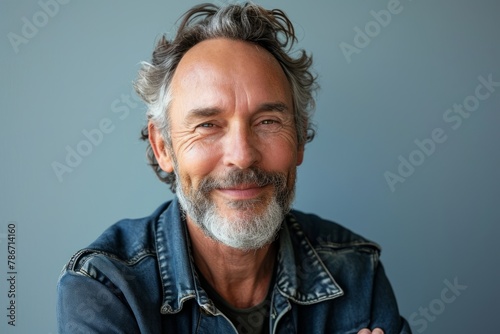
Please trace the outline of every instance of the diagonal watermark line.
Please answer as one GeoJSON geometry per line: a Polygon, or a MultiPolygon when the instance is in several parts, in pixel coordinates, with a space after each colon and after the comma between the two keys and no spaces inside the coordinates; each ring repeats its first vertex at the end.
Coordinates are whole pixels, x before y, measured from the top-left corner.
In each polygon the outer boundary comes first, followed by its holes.
{"type": "Polygon", "coordinates": [[[61,5],[67,5],[71,0],[40,0],[38,2],[39,10],[29,17],[24,16],[20,19],[22,23],[20,31],[16,32],[10,31],[6,36],[10,43],[14,52],[18,55],[21,45],[27,44],[36,37],[43,28],[49,24],[50,20],[60,13],[61,5]]]}
{"type": "MultiPolygon", "coordinates": [[[[437,151],[438,145],[442,144],[448,140],[448,133],[451,131],[446,131],[446,126],[434,128],[431,132],[429,136],[423,139],[416,139],[413,141],[416,147],[408,154],[398,156],[397,166],[394,171],[387,170],[382,174],[391,192],[395,192],[398,184],[403,183],[416,172],[418,168],[422,165],[437,151]]],[[[479,75],[477,79],[479,83],[476,86],[473,94],[466,96],[461,103],[454,103],[452,107],[444,111],[442,117],[444,122],[451,130],[456,131],[461,128],[466,119],[470,118],[473,114],[479,110],[481,103],[490,98],[500,86],[500,81],[494,81],[492,72],[486,76],[479,75]]]]}

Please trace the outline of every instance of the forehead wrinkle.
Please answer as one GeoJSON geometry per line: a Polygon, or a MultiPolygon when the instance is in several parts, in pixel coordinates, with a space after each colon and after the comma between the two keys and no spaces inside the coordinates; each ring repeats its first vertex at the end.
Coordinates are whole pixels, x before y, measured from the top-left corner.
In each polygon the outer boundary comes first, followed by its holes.
{"type": "MultiPolygon", "coordinates": [[[[278,61],[265,49],[253,43],[228,41],[232,44],[227,44],[227,40],[210,40],[199,43],[188,51],[181,60],[174,74],[172,85],[174,96],[179,93],[184,95],[198,88],[200,95],[196,96],[195,101],[183,100],[179,108],[186,111],[184,120],[208,117],[216,115],[212,109],[219,109],[220,113],[232,110],[236,111],[241,108],[250,108],[253,112],[260,111],[272,111],[293,112],[293,104],[290,84],[278,61]],[[229,50],[243,56],[249,56],[253,53],[250,64],[235,56],[228,59],[227,55],[222,58],[221,53],[229,50]],[[243,78],[237,77],[235,73],[244,72],[246,68],[248,75],[243,78]],[[266,85],[267,89],[255,85],[248,87],[252,82],[258,82],[266,85]],[[255,93],[268,97],[260,101],[256,100],[255,93]],[[255,71],[248,72],[248,66],[258,66],[255,71]],[[265,71],[258,71],[261,66],[267,67],[265,71]],[[218,89],[224,90],[224,99],[218,89]],[[262,60],[257,64],[255,63],[258,59],[262,60]],[[245,45],[250,47],[245,50],[245,45]]],[[[173,102],[177,105],[175,97],[173,102]]]]}

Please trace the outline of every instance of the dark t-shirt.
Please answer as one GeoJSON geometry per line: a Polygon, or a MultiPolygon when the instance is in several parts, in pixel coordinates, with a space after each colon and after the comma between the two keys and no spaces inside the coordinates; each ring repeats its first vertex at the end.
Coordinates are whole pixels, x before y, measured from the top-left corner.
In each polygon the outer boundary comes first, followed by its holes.
{"type": "MultiPolygon", "coordinates": [[[[218,309],[233,323],[239,334],[269,334],[269,319],[271,299],[270,291],[268,293],[265,300],[257,305],[249,308],[241,309],[233,307],[220,296],[215,290],[205,279],[203,275],[199,274],[200,282],[203,287],[218,309]]],[[[273,282],[269,285],[273,287],[273,282]]]]}

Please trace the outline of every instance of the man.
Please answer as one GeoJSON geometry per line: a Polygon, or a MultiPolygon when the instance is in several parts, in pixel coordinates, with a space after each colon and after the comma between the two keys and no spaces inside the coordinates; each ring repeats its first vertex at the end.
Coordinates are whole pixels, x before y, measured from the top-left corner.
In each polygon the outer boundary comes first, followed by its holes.
{"type": "Polygon", "coordinates": [[[59,331],[63,333],[411,333],[408,324],[399,315],[395,298],[380,261],[378,246],[334,223],[290,209],[294,194],[296,169],[303,159],[305,143],[313,137],[309,118],[314,102],[312,96],[316,81],[310,72],[311,59],[304,51],[295,59],[288,54],[295,39],[292,24],[281,10],[268,11],[252,4],[222,6],[204,5],[195,7],[186,13],[174,40],[161,39],[153,53],[152,64],[144,63],[135,87],[148,106],[148,124],[142,131],[143,138],[149,140],[148,157],[159,177],[175,191],[178,199],[164,204],[150,216],[143,219],[121,221],[111,227],[90,246],[74,255],[64,270],[58,285],[58,307],[59,331]]]}

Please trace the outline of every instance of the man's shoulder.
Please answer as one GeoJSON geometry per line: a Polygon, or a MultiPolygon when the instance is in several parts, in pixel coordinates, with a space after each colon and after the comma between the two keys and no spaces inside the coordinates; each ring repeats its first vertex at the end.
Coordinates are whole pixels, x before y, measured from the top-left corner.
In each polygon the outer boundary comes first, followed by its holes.
{"type": "Polygon", "coordinates": [[[94,241],[87,247],[76,252],[71,258],[65,269],[78,271],[80,267],[93,258],[97,256],[103,256],[111,260],[121,262],[125,264],[133,264],[146,256],[155,255],[155,250],[156,246],[155,235],[156,223],[163,212],[167,209],[171,202],[167,202],[163,204],[150,215],[142,218],[128,219],[123,219],[110,226],[94,241]]]}
{"type": "Polygon", "coordinates": [[[371,252],[380,253],[381,248],[378,244],[366,238],[335,222],[323,218],[315,214],[307,213],[292,209],[289,216],[292,227],[292,229],[295,224],[295,228],[300,229],[308,239],[314,248],[325,247],[340,250],[340,249],[353,248],[360,249],[371,252]]]}

